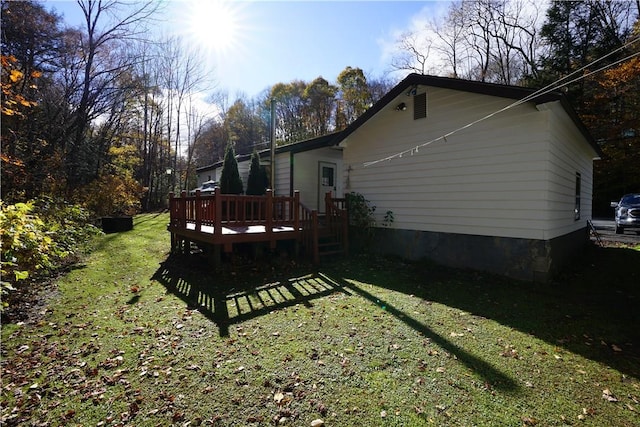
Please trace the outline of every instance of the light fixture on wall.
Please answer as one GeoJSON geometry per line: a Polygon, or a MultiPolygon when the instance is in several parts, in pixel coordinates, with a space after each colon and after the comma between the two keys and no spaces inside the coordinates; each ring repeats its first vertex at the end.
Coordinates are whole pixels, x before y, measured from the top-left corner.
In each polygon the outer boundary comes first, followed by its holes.
{"type": "Polygon", "coordinates": [[[403,102],[399,104],[395,107],[395,110],[400,111],[405,111],[407,109],[407,105],[403,102]]]}

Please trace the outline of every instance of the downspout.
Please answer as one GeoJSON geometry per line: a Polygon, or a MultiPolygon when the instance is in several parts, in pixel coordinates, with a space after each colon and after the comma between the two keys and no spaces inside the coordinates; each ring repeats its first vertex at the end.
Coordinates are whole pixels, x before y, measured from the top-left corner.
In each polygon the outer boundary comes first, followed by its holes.
{"type": "Polygon", "coordinates": [[[294,150],[290,151],[290,175],[289,179],[290,187],[290,196],[292,197],[294,194],[294,155],[293,151],[294,150]]]}

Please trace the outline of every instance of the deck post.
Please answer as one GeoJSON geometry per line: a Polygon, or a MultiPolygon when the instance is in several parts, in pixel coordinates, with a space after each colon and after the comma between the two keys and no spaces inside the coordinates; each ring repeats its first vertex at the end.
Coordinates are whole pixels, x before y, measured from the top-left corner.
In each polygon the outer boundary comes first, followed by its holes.
{"type": "Polygon", "coordinates": [[[318,227],[319,229],[318,218],[318,211],[316,210],[311,211],[312,217],[311,221],[312,223],[312,237],[313,257],[313,261],[317,266],[320,262],[319,247],[319,232],[318,227]]]}
{"type": "MultiPolygon", "coordinates": [[[[169,192],[169,205],[170,219],[169,226],[172,227],[175,225],[175,207],[174,192],[169,192]]],[[[171,252],[174,253],[177,248],[178,240],[176,234],[171,231],[171,252]]]]}
{"type": "Polygon", "coordinates": [[[332,201],[332,194],[330,190],[329,192],[325,193],[325,213],[327,218],[331,217],[332,211],[332,204],[331,199],[332,201]]]}
{"type": "Polygon", "coordinates": [[[276,243],[272,236],[273,232],[273,189],[267,189],[266,194],[267,198],[266,199],[266,218],[265,231],[267,235],[271,250],[274,249],[276,245],[274,244],[276,243]]]}
{"type": "MultiPolygon", "coordinates": [[[[186,190],[182,190],[180,196],[180,204],[179,208],[180,214],[180,218],[181,220],[179,226],[181,228],[186,229],[187,225],[187,194],[186,190]]],[[[190,250],[190,241],[186,238],[181,238],[182,252],[185,254],[189,254],[190,250]]]]}
{"type": "Polygon", "coordinates": [[[179,214],[181,221],[180,227],[182,228],[186,228],[187,216],[187,194],[186,190],[182,190],[180,196],[180,203],[179,210],[180,210],[179,214]]]}
{"type": "Polygon", "coordinates": [[[293,201],[294,206],[292,207],[294,219],[294,228],[296,232],[296,234],[298,234],[300,229],[300,213],[299,209],[300,203],[300,197],[299,190],[295,190],[294,193],[294,203],[293,201]]]}
{"type": "Polygon", "coordinates": [[[340,213],[342,221],[342,236],[344,252],[344,255],[347,256],[349,255],[349,238],[348,234],[349,224],[348,211],[344,208],[340,213]]]}
{"type": "Polygon", "coordinates": [[[214,216],[214,229],[212,233],[222,235],[222,208],[220,188],[216,187],[214,191],[214,207],[215,211],[214,216]]]}
{"type": "Polygon", "coordinates": [[[202,205],[201,194],[200,190],[196,190],[195,197],[195,229],[196,233],[201,231],[202,214],[202,210],[203,206],[202,205]]]}

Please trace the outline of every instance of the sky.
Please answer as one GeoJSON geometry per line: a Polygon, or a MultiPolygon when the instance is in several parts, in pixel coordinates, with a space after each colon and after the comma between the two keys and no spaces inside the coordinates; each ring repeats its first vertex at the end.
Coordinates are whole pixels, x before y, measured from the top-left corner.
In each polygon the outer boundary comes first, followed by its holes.
{"type": "MultiPolygon", "coordinates": [[[[233,98],[242,95],[253,98],[276,83],[297,80],[310,82],[320,75],[333,84],[340,72],[348,66],[361,68],[367,76],[376,78],[386,76],[396,79],[404,76],[396,73],[389,74],[393,47],[400,34],[423,25],[425,20],[442,15],[448,6],[446,1],[256,1],[184,0],[166,0],[162,21],[158,22],[156,30],[165,34],[180,34],[206,63],[211,85],[233,98]]],[[[81,10],[74,0],[45,0],[45,7],[62,15],[67,25],[76,26],[81,25],[81,10]]]]}

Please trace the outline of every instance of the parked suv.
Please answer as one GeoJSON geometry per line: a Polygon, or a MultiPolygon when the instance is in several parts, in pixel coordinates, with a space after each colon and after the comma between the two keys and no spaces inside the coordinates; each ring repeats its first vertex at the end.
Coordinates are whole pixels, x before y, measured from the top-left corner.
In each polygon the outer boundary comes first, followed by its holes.
{"type": "Polygon", "coordinates": [[[634,228],[640,231],[640,193],[636,193],[632,194],[628,194],[623,196],[619,202],[612,202],[611,206],[615,208],[615,227],[616,234],[623,234],[625,228],[634,228]]]}
{"type": "Polygon", "coordinates": [[[195,194],[196,190],[200,190],[201,194],[205,195],[209,195],[214,193],[215,189],[218,187],[218,183],[215,181],[211,180],[203,183],[201,186],[194,189],[190,191],[191,194],[195,194]]]}

